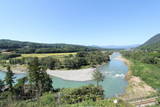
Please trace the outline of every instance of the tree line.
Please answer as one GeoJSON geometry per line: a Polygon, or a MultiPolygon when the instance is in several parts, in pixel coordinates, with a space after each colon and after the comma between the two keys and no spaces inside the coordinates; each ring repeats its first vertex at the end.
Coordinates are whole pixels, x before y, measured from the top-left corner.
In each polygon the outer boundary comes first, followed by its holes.
{"type": "Polygon", "coordinates": [[[123,51],[122,53],[125,57],[135,59],[133,60],[137,60],[143,63],[149,64],[153,64],[159,66],[160,64],[160,55],[159,51],[147,51],[137,50],[139,51],[136,50],[134,51],[123,51]]]}
{"type": "Polygon", "coordinates": [[[14,58],[22,56],[20,55],[22,54],[14,53],[0,53],[0,60],[9,60],[7,59],[14,58]]]}
{"type": "MultiPolygon", "coordinates": [[[[63,59],[61,59],[55,58],[50,56],[50,57],[39,58],[40,65],[42,65],[49,69],[53,70],[56,69],[78,69],[84,66],[88,66],[95,67],[98,65],[103,64],[101,63],[106,63],[110,60],[109,55],[112,53],[108,52],[94,51],[90,52],[79,52],[75,55],[71,55],[67,56],[63,59]]],[[[25,58],[25,57],[20,59],[18,58],[10,58],[9,61],[10,64],[28,64],[31,60],[35,59],[31,57],[25,58]]]]}

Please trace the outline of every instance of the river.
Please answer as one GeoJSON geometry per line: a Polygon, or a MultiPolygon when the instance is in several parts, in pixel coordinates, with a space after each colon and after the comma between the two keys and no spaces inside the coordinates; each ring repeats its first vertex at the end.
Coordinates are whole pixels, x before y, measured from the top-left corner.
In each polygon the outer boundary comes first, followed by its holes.
{"type": "MultiPolygon", "coordinates": [[[[124,93],[125,91],[126,86],[127,88],[128,83],[125,79],[125,75],[128,71],[128,66],[122,61],[115,58],[122,55],[121,54],[116,52],[111,55],[111,61],[108,63],[103,65],[98,68],[106,77],[103,82],[99,83],[101,84],[104,90],[105,97],[111,97],[120,95],[124,93]]],[[[53,83],[53,87],[56,88],[71,88],[83,86],[89,84],[97,84],[93,81],[87,81],[83,82],[71,81],[61,79],[56,77],[52,77],[53,83]]],[[[15,77],[17,79],[24,77],[27,74],[16,74],[15,77]]],[[[5,75],[5,73],[4,72],[0,72],[0,79],[4,79],[5,75]]]]}

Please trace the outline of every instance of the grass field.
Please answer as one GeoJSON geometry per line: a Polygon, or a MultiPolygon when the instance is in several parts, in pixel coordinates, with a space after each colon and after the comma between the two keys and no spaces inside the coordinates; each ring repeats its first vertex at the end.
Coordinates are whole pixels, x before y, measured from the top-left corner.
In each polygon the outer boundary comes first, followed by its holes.
{"type": "Polygon", "coordinates": [[[131,66],[131,70],[134,72],[132,72],[134,76],[138,76],[139,77],[149,85],[153,87],[154,89],[158,89],[159,91],[160,87],[160,77],[159,79],[160,75],[160,69],[159,67],[155,65],[142,63],[138,61],[133,61],[132,59],[133,65],[131,66]]]}
{"type": "Polygon", "coordinates": [[[22,54],[21,57],[41,57],[39,58],[43,57],[54,56],[65,56],[72,55],[76,55],[76,53],[48,53],[46,54],[22,54]]]}

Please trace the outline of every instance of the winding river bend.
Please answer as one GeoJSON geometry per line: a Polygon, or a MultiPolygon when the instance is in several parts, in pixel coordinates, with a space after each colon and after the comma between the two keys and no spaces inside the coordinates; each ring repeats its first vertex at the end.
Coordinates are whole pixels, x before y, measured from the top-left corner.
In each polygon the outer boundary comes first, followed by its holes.
{"type": "MultiPolygon", "coordinates": [[[[128,82],[124,79],[125,75],[128,71],[128,68],[126,64],[122,61],[117,59],[117,57],[121,56],[121,54],[116,52],[111,55],[111,61],[107,64],[105,64],[101,66],[98,68],[106,77],[104,81],[100,83],[105,91],[105,97],[111,97],[119,95],[124,93],[125,91],[126,86],[127,88],[128,82]]],[[[88,81],[82,82],[72,81],[64,80],[59,78],[53,77],[53,84],[54,88],[70,88],[83,86],[89,84],[95,84],[95,82],[93,81],[88,81]]],[[[16,79],[18,79],[23,77],[27,74],[17,74],[15,75],[16,79]]],[[[4,72],[0,72],[0,79],[4,79],[5,75],[5,73],[4,72]]]]}

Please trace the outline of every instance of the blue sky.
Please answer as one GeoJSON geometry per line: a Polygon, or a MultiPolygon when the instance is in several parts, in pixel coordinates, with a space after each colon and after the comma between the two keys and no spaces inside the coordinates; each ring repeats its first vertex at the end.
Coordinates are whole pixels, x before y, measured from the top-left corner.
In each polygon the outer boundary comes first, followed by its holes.
{"type": "Polygon", "coordinates": [[[68,43],[72,44],[93,45],[121,45],[140,44],[144,42],[155,34],[160,33],[160,0],[0,0],[0,39],[10,39],[17,40],[38,42],[49,43],[68,43]]]}

